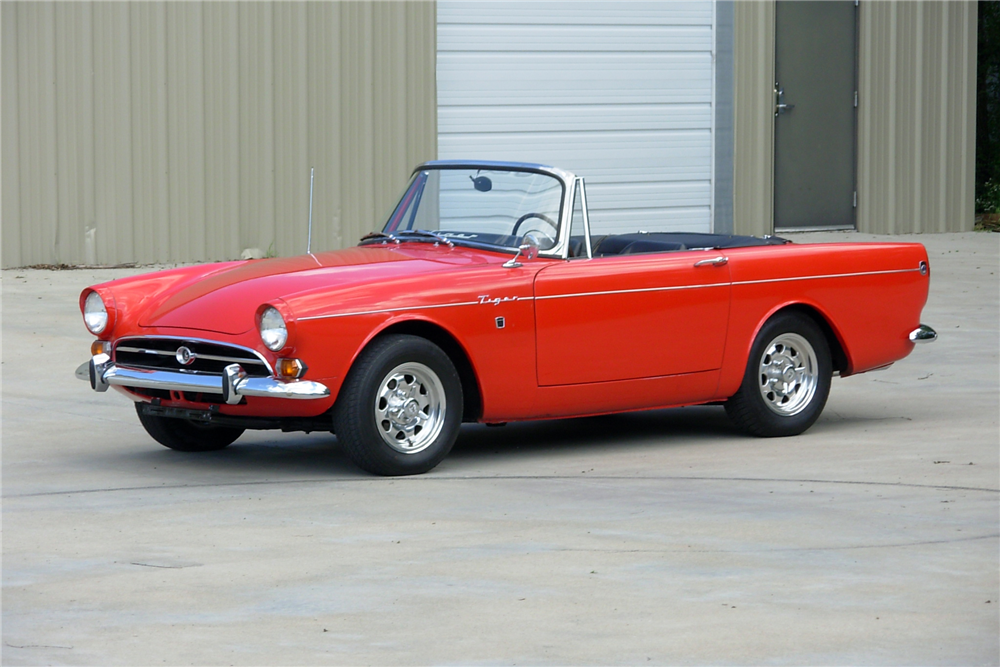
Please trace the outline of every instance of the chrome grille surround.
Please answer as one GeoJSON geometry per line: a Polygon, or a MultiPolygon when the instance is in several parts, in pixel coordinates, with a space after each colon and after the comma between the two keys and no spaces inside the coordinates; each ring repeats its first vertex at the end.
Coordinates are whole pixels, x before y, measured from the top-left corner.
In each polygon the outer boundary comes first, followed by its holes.
{"type": "Polygon", "coordinates": [[[197,338],[166,336],[124,337],[115,342],[113,356],[115,364],[123,368],[176,371],[194,374],[223,375],[225,367],[231,364],[239,364],[249,377],[270,377],[274,375],[273,369],[264,357],[255,350],[242,346],[197,338]],[[186,348],[192,358],[185,364],[178,361],[178,352],[179,348],[186,348]]]}

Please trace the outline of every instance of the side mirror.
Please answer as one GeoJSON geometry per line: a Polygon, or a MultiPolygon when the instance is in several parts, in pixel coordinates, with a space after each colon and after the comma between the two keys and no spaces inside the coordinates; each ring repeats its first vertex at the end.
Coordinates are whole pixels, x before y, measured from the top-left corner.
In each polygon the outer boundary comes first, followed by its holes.
{"type": "Polygon", "coordinates": [[[534,259],[538,254],[539,248],[536,240],[530,235],[526,235],[523,240],[524,242],[519,246],[515,256],[503,264],[503,268],[516,268],[523,265],[517,260],[522,257],[529,260],[534,259]]]}

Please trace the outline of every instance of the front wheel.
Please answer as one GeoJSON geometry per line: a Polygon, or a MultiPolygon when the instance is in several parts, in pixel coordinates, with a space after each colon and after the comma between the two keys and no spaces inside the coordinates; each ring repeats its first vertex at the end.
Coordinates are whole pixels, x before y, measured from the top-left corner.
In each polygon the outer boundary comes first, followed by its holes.
{"type": "Polygon", "coordinates": [[[457,437],[463,412],[463,396],[460,378],[450,358],[437,346],[423,338],[407,335],[389,335],[374,341],[359,357],[340,390],[334,412],[335,433],[347,456],[362,469],[380,475],[394,476],[424,473],[438,465],[450,451],[457,437]]]}
{"type": "Polygon", "coordinates": [[[726,413],[738,427],[752,435],[770,437],[797,435],[808,429],[816,420],[822,411],[829,394],[832,372],[831,354],[825,335],[810,318],[790,313],[776,315],[763,326],[756,339],[752,349],[743,381],[738,391],[725,404],[726,413]]]}
{"type": "Polygon", "coordinates": [[[136,403],[136,410],[140,422],[150,436],[159,443],[171,449],[187,452],[203,452],[223,449],[240,437],[245,429],[215,426],[177,418],[164,417],[145,414],[142,410],[142,404],[136,403]]]}

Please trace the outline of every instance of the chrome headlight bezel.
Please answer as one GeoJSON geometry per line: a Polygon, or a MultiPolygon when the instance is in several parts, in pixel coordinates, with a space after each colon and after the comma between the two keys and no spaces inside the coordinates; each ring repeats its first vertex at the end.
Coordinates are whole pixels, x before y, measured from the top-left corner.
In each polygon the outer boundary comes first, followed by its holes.
{"type": "Polygon", "coordinates": [[[261,340],[268,349],[274,352],[281,351],[288,343],[288,328],[283,316],[275,307],[269,305],[262,308],[258,320],[258,330],[261,340]]]}
{"type": "Polygon", "coordinates": [[[91,291],[84,300],[83,313],[84,322],[87,329],[94,335],[98,335],[104,332],[107,328],[110,319],[108,311],[103,299],[96,291],[91,291]]]}

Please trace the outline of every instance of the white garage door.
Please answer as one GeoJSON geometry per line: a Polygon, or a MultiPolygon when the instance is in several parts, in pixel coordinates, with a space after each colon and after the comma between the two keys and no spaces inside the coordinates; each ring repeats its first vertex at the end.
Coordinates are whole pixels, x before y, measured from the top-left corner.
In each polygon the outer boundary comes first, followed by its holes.
{"type": "Polygon", "coordinates": [[[714,82],[714,2],[475,2],[442,0],[438,1],[438,61],[437,65],[439,149],[440,159],[482,159],[536,162],[564,168],[586,178],[593,231],[712,231],[714,82]]]}

